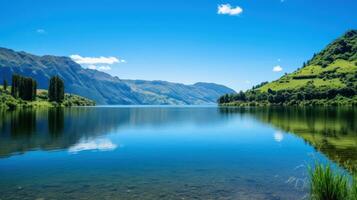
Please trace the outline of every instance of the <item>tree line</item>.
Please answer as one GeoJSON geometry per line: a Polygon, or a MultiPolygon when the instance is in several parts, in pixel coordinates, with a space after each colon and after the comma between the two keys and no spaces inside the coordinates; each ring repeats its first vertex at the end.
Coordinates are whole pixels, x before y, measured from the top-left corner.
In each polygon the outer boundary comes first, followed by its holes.
{"type": "Polygon", "coordinates": [[[298,102],[302,101],[334,99],[335,97],[340,96],[350,98],[357,95],[357,87],[329,88],[317,88],[311,84],[307,85],[299,90],[280,90],[276,91],[269,89],[266,92],[257,90],[249,90],[246,92],[240,92],[236,94],[227,94],[222,96],[218,99],[218,103],[221,104],[233,102],[267,102],[271,104],[289,104],[293,105],[298,102]]]}
{"type": "MultiPolygon", "coordinates": [[[[37,92],[37,81],[31,78],[15,74],[13,76],[12,74],[11,89],[11,95],[15,98],[19,98],[26,101],[32,101],[36,100],[37,92]]],[[[48,97],[49,101],[53,102],[62,103],[64,99],[64,81],[58,76],[52,76],[49,82],[48,95],[48,97]]],[[[8,87],[7,79],[6,81],[4,78],[3,87],[5,91],[6,91],[8,87]]]]}

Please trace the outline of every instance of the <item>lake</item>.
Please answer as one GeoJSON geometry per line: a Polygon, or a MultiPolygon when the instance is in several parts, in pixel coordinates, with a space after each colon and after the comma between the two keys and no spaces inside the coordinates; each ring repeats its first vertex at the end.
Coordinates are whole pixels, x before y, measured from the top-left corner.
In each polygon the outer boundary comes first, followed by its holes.
{"type": "Polygon", "coordinates": [[[94,107],[51,109],[22,109],[14,111],[0,111],[0,199],[156,199],[259,199],[275,200],[284,199],[293,200],[303,199],[308,194],[308,173],[307,168],[317,161],[331,164],[338,170],[345,173],[355,173],[357,162],[357,110],[350,108],[225,108],[210,106],[138,106],[126,107],[94,107]]]}

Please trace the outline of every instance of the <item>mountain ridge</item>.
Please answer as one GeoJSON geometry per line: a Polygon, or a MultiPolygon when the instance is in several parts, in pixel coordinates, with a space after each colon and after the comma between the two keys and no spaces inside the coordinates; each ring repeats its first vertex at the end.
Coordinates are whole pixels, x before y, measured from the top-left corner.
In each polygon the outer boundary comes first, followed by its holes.
{"type": "Polygon", "coordinates": [[[136,84],[144,80],[123,80],[115,76],[96,70],[86,69],[74,62],[71,58],[64,56],[54,56],[48,55],[38,56],[22,51],[18,52],[8,48],[0,47],[0,81],[2,82],[4,78],[10,82],[13,73],[31,77],[37,80],[39,88],[43,89],[47,89],[48,79],[54,75],[59,75],[65,82],[66,92],[76,94],[94,100],[99,104],[181,104],[185,105],[190,104],[210,104],[215,103],[216,99],[225,93],[234,93],[235,91],[225,86],[216,84],[208,83],[204,86],[198,83],[197,84],[187,85],[177,83],[173,83],[165,81],[160,82],[160,87],[163,91],[155,87],[155,81],[145,81],[144,84],[136,84]],[[188,99],[186,94],[190,94],[188,99]],[[196,94],[190,91],[196,91],[196,94]]]}

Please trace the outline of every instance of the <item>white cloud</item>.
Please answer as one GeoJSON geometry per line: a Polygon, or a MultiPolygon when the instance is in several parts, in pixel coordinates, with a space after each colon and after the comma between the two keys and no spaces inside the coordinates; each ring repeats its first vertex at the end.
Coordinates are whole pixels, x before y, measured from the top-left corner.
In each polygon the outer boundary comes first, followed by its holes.
{"type": "Polygon", "coordinates": [[[35,31],[39,34],[45,34],[47,32],[43,29],[38,29],[35,31]]]}
{"type": "Polygon", "coordinates": [[[247,84],[251,84],[251,81],[247,80],[245,80],[244,83],[247,84]]]}
{"type": "Polygon", "coordinates": [[[124,61],[125,63],[125,60],[121,60],[115,57],[106,57],[102,56],[98,57],[83,57],[79,55],[70,55],[70,58],[74,61],[79,64],[93,64],[91,65],[100,64],[111,64],[120,63],[124,61]]]}
{"type": "Polygon", "coordinates": [[[219,5],[218,6],[218,12],[216,13],[226,15],[232,15],[232,16],[241,14],[243,11],[244,10],[240,7],[239,6],[233,7],[229,4],[221,4],[219,5]]]}
{"type": "Polygon", "coordinates": [[[126,63],[126,60],[121,59],[114,57],[106,57],[102,56],[98,57],[83,57],[79,55],[70,55],[70,58],[75,62],[81,65],[85,68],[94,70],[103,71],[108,71],[112,69],[109,65],[112,65],[118,63],[126,63]]]}
{"type": "Polygon", "coordinates": [[[273,72],[279,72],[283,71],[283,68],[279,65],[278,65],[273,68],[273,72]]]}
{"type": "Polygon", "coordinates": [[[117,148],[117,145],[111,142],[110,140],[106,139],[101,139],[99,140],[87,141],[83,141],[71,147],[70,147],[68,151],[71,153],[77,153],[81,151],[86,151],[90,150],[97,151],[109,151],[113,150],[117,148]]]}

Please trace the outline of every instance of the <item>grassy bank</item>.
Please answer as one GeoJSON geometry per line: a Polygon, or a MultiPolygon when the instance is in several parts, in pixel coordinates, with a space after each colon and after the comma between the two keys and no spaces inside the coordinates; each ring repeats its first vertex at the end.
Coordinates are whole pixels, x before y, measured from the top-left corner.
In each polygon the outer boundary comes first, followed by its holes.
{"type": "Polygon", "coordinates": [[[7,90],[4,90],[2,86],[0,86],[0,108],[8,109],[12,109],[24,107],[53,107],[60,106],[64,107],[79,106],[91,106],[95,105],[95,102],[93,101],[77,95],[69,94],[65,94],[65,97],[63,102],[62,103],[50,102],[48,99],[48,94],[47,90],[39,90],[37,91],[36,100],[32,101],[25,101],[21,99],[12,97],[10,92],[10,88],[8,86],[7,90]]]}

